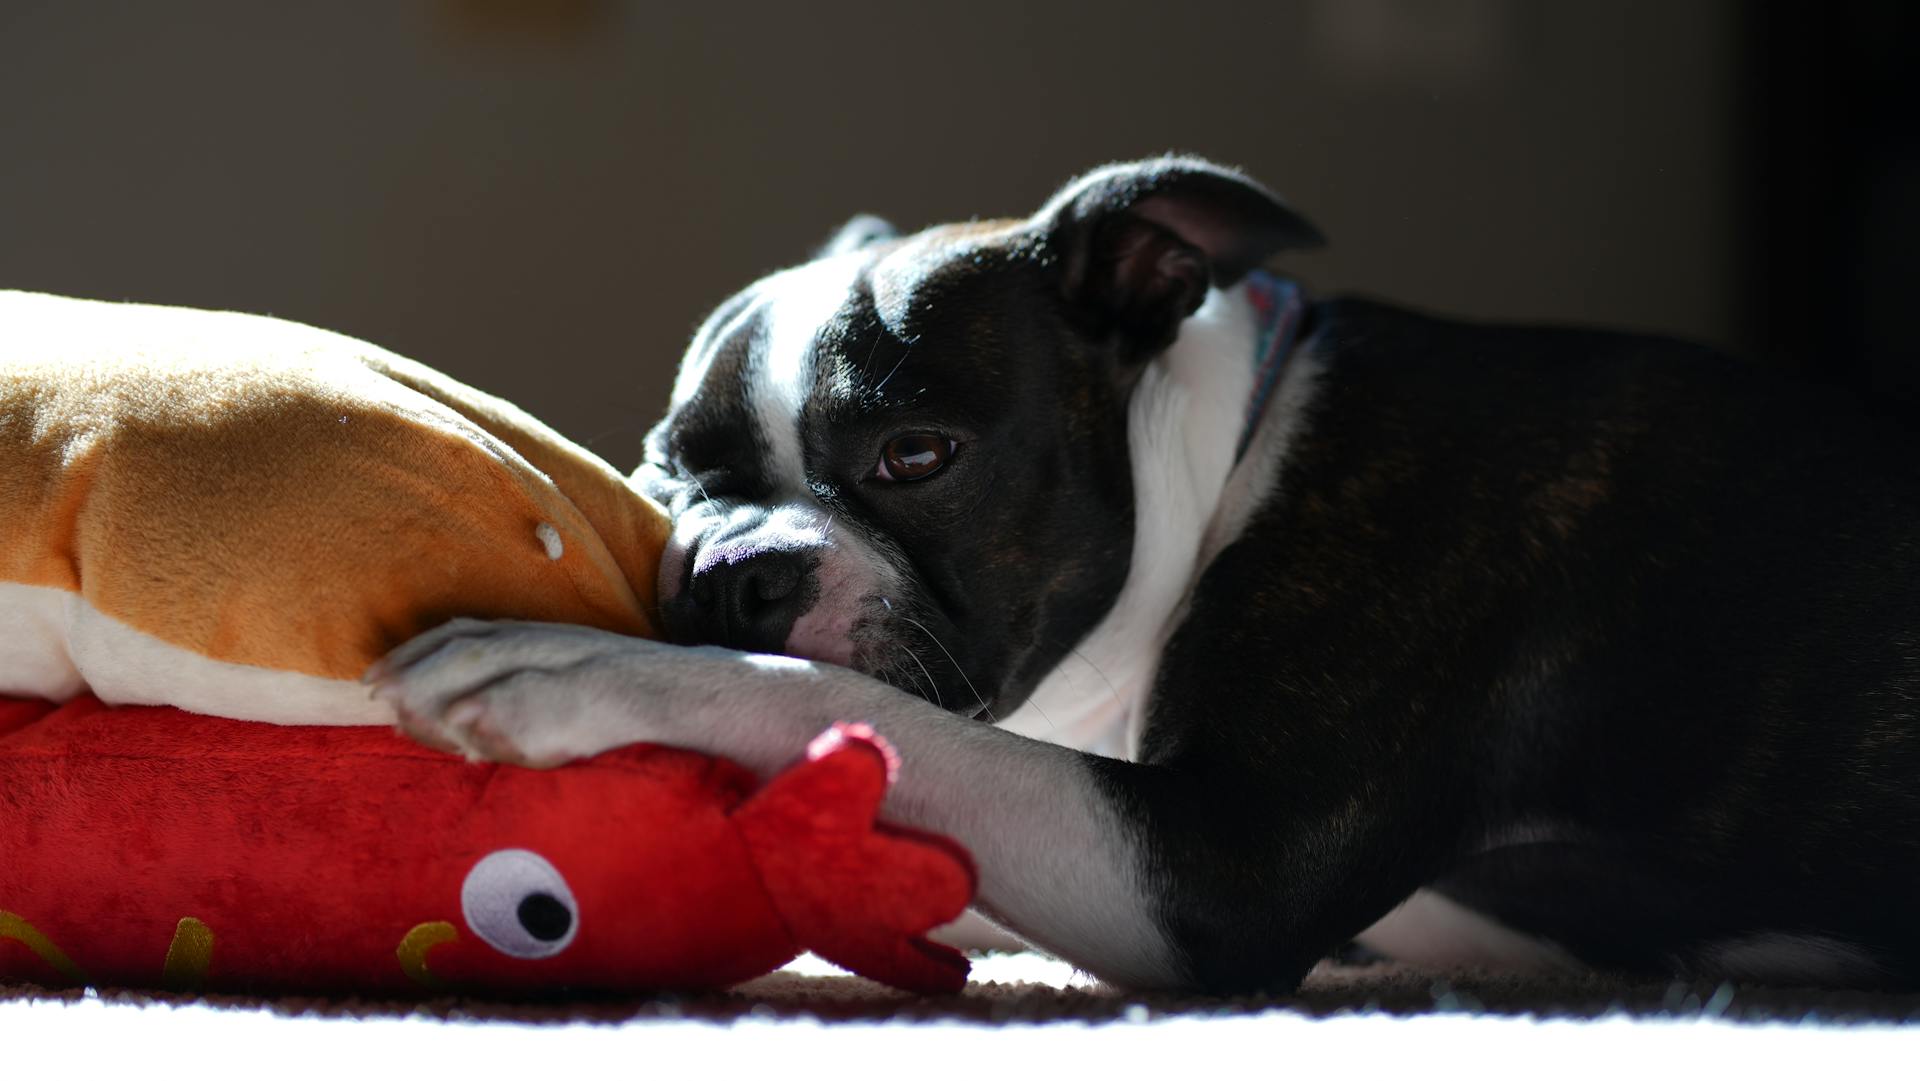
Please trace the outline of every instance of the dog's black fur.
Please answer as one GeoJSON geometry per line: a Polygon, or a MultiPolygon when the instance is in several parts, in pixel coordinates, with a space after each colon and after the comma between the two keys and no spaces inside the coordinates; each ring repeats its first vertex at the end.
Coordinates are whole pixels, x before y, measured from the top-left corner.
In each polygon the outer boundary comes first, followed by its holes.
{"type": "MultiPolygon", "coordinates": [[[[772,767],[840,710],[858,709],[923,765],[903,779],[897,808],[913,826],[954,831],[982,857],[982,906],[1077,963],[1124,980],[1228,990],[1293,986],[1312,964],[1424,886],[1601,967],[1874,985],[1920,986],[1920,534],[1920,447],[1852,402],[1696,347],[1644,336],[1447,322],[1360,299],[1312,303],[1304,327],[1288,438],[1251,454],[1275,483],[1232,498],[1245,523],[1210,563],[1156,569],[1196,583],[1181,604],[1145,613],[1152,690],[1114,715],[1140,723],[1132,760],[1037,746],[1010,732],[989,732],[853,674],[543,627],[457,628],[410,645],[389,673],[406,722],[448,742],[551,761],[639,738],[678,742],[772,767]],[[579,695],[572,723],[547,717],[569,687],[579,695]],[[1074,851],[1049,850],[1049,829],[1077,838],[1074,851]]],[[[679,519],[660,591],[678,639],[777,651],[801,616],[845,601],[854,668],[965,714],[1001,718],[1117,607],[1139,523],[1128,399],[1207,292],[1317,233],[1256,183],[1193,158],[1104,168],[1070,185],[1030,219],[946,227],[903,239],[867,219],[843,232],[831,262],[753,286],[710,319],[638,477],[679,519]],[[908,485],[875,475],[883,446],[902,432],[952,437],[947,468],[908,485]],[[830,556],[863,575],[826,598],[815,571],[830,556]],[[842,533],[778,538],[767,524],[788,513],[842,533]]],[[[1225,516],[1215,492],[1194,514],[1225,516]]]]}
{"type": "MultiPolygon", "coordinates": [[[[1756,935],[1786,936],[1847,957],[1848,982],[1920,983],[1920,720],[1920,463],[1913,440],[1838,397],[1698,348],[1653,337],[1448,322],[1361,299],[1327,299],[1312,306],[1303,333],[1326,368],[1271,496],[1201,578],[1161,664],[1137,762],[1095,761],[1108,791],[1146,839],[1160,919],[1202,986],[1289,986],[1318,958],[1423,884],[1603,966],[1649,971],[1712,969],[1714,951],[1756,935]]],[[[867,279],[817,340],[819,385],[802,430],[815,495],[914,569],[915,611],[956,653],[925,658],[934,694],[970,713],[1016,705],[1120,591],[1132,523],[1124,404],[1138,365],[1165,347],[1208,283],[1230,283],[1270,251],[1317,240],[1314,230],[1259,188],[1209,169],[1160,169],[1066,191],[1025,230],[964,260],[921,267],[900,312],[879,312],[867,279]],[[964,448],[937,484],[875,487],[856,483],[889,433],[920,426],[961,433],[964,448]],[[1140,210],[1150,199],[1177,205],[1174,223],[1140,210]]],[[[656,456],[719,500],[765,495],[733,398],[701,396],[655,430],[656,456]]],[[[774,649],[792,613],[747,636],[684,599],[669,619],[687,638],[774,649]]],[[[830,247],[833,254],[894,241],[882,223],[857,218],[830,247]]]]}
{"type": "Polygon", "coordinates": [[[1163,821],[1155,864],[1168,889],[1162,914],[1211,986],[1252,986],[1303,973],[1321,951],[1423,883],[1599,965],[1651,972],[1710,966],[1700,951],[1753,934],[1816,936],[1861,948],[1877,971],[1863,982],[1920,983],[1920,509],[1920,461],[1912,438],[1871,424],[1856,405],[1695,347],[1649,337],[1444,322],[1368,301],[1322,301],[1312,314],[1327,373],[1271,502],[1206,572],[1166,656],[1140,761],[1170,794],[1150,801],[1116,779],[1112,792],[1163,821]],[[1178,818],[1243,821],[1229,834],[1178,818]]]}

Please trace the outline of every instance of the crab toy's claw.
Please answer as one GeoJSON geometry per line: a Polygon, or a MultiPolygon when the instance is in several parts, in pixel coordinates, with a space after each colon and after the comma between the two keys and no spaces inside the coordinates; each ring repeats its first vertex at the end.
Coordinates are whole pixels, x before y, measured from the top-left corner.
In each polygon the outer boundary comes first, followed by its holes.
{"type": "Polygon", "coordinates": [[[966,983],[969,963],[957,950],[928,941],[925,933],[958,917],[973,899],[976,873],[967,852],[946,838],[878,823],[875,816],[899,763],[892,750],[868,725],[836,724],[811,744],[806,760],[775,777],[735,812],[736,823],[769,894],[798,945],[856,973],[909,991],[956,992],[966,983]]]}

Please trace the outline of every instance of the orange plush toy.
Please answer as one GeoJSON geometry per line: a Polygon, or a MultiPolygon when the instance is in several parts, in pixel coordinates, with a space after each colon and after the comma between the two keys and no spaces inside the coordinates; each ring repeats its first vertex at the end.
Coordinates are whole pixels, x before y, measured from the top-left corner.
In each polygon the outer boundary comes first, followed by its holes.
{"type": "Polygon", "coordinates": [[[363,342],[260,317],[0,293],[0,979],[251,991],[528,992],[723,986],[777,967],[803,949],[907,989],[953,990],[965,982],[966,961],[923,936],[963,912],[974,886],[965,852],[946,840],[874,823],[895,762],[871,732],[839,726],[764,787],[737,765],[687,752],[635,746],[548,772],[466,762],[402,741],[357,678],[392,646],[452,616],[554,620],[651,635],[654,575],[668,527],[662,513],[608,466],[512,407],[363,342]]]}
{"type": "Polygon", "coordinates": [[[663,513],[606,464],[511,405],[366,343],[270,318],[0,292],[0,628],[0,691],[63,701],[85,688],[114,703],[166,704],[222,716],[287,723],[387,723],[392,719],[356,682],[369,665],[410,636],[457,615],[575,622],[632,634],[652,634],[655,571],[668,529],[663,513]]]}

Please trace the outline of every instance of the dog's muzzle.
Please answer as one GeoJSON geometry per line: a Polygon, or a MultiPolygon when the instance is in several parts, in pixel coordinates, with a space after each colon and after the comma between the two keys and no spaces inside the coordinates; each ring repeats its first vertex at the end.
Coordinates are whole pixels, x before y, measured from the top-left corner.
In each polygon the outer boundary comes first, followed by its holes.
{"type": "Polygon", "coordinates": [[[713,644],[753,652],[782,653],[795,622],[809,609],[818,592],[814,574],[819,555],[810,545],[781,543],[757,530],[711,532],[688,553],[686,575],[679,588],[663,599],[662,614],[670,638],[681,643],[713,644]]]}

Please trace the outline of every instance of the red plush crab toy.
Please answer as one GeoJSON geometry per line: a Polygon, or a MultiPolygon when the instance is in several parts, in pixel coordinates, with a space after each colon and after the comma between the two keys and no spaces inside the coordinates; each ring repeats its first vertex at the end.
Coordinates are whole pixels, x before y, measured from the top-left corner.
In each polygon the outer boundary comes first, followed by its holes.
{"type": "Polygon", "coordinates": [[[254,993],[324,991],[365,993],[594,991],[723,987],[777,968],[805,950],[898,988],[955,991],[966,982],[967,960],[922,936],[961,913],[974,891],[970,862],[950,841],[874,824],[893,764],[888,748],[860,726],[838,726],[817,738],[804,760],[762,786],[728,761],[641,745],[552,771],[465,762],[368,727],[283,727],[202,717],[163,707],[110,708],[84,697],[61,707],[0,700],[0,820],[10,823],[0,873],[0,979],[53,985],[108,984],[254,993]]]}
{"type": "Polygon", "coordinates": [[[895,762],[872,732],[833,728],[796,765],[763,783],[730,762],[659,747],[631,747],[549,771],[468,762],[405,742],[358,680],[370,664],[411,636],[454,616],[567,621],[640,636],[654,633],[654,580],[669,527],[664,514],[603,462],[511,406],[365,343],[261,317],[0,293],[0,981],[173,987],[242,992],[528,992],[720,987],[771,970],[805,950],[900,988],[946,992],[965,983],[967,962],[923,936],[963,912],[975,885],[967,855],[949,841],[874,823],[895,762]]]}

